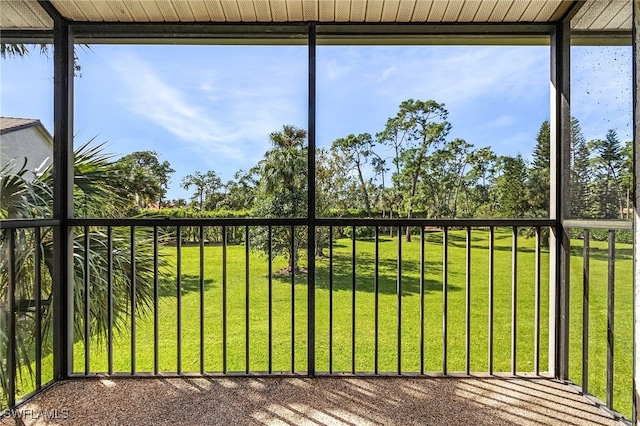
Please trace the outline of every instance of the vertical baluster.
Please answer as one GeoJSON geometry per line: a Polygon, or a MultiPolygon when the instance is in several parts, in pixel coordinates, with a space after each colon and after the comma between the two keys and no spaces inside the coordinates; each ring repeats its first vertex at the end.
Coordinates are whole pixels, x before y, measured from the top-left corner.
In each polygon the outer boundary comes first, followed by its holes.
{"type": "Polygon", "coordinates": [[[272,227],[270,224],[268,227],[268,371],[270,375],[272,373],[273,351],[273,285],[272,276],[273,272],[272,268],[272,227]]]}
{"type": "Polygon", "coordinates": [[[466,267],[465,312],[465,353],[465,370],[467,375],[470,375],[470,359],[471,337],[471,228],[468,225],[466,235],[466,267]]]}
{"type": "Polygon", "coordinates": [[[443,229],[443,361],[443,374],[447,376],[447,372],[448,330],[447,318],[448,316],[448,228],[446,225],[443,229]]]}
{"type": "Polygon", "coordinates": [[[154,341],[153,345],[154,349],[154,374],[158,376],[159,369],[158,365],[159,353],[159,305],[158,307],[159,299],[159,258],[158,235],[158,227],[154,225],[153,230],[153,290],[154,298],[153,307],[154,327],[153,336],[154,341]]]}
{"type": "Polygon", "coordinates": [[[352,266],[351,283],[352,302],[351,307],[351,373],[355,375],[356,365],[356,227],[352,225],[352,245],[351,262],[352,266]]]}
{"type": "Polygon", "coordinates": [[[333,259],[333,226],[330,226],[329,229],[329,373],[332,374],[333,372],[333,259]]]}
{"type": "Polygon", "coordinates": [[[376,225],[375,230],[375,238],[374,271],[374,372],[377,376],[379,365],[379,229],[376,225]]]}
{"type": "Polygon", "coordinates": [[[610,230],[608,236],[608,295],[607,318],[607,383],[606,387],[607,401],[607,407],[612,410],[613,408],[614,362],[614,313],[615,279],[615,231],[610,230]]]}
{"type": "Polygon", "coordinates": [[[223,248],[222,255],[222,327],[222,352],[223,374],[227,374],[227,227],[223,224],[222,229],[223,248]]]}
{"type": "Polygon", "coordinates": [[[249,235],[249,226],[245,226],[245,373],[249,375],[250,367],[250,317],[250,284],[249,261],[250,250],[249,235]]]}
{"type": "Polygon", "coordinates": [[[295,226],[291,225],[290,229],[291,237],[291,247],[290,247],[292,259],[291,260],[291,373],[295,373],[295,273],[297,265],[296,261],[295,240],[295,226]]]}
{"type": "Polygon", "coordinates": [[[204,337],[205,329],[205,323],[204,319],[205,315],[204,297],[205,289],[205,277],[204,264],[205,260],[204,255],[204,227],[200,225],[199,230],[199,316],[200,346],[200,374],[204,374],[205,366],[204,368],[205,358],[205,341],[204,337]]]}
{"type": "Polygon", "coordinates": [[[582,351],[582,357],[583,361],[582,368],[582,389],[584,393],[588,393],[589,363],[589,295],[590,291],[589,287],[590,273],[590,231],[585,228],[583,235],[583,293],[582,306],[583,310],[582,351]]]}
{"type": "Polygon", "coordinates": [[[131,248],[130,252],[131,278],[130,298],[131,308],[131,334],[130,338],[131,352],[131,373],[133,376],[136,372],[136,283],[136,277],[137,273],[136,268],[136,248],[135,227],[131,225],[130,232],[130,244],[131,248]]]}
{"type": "Polygon", "coordinates": [[[517,237],[518,228],[513,226],[512,231],[512,315],[511,320],[512,324],[511,331],[511,371],[512,375],[516,375],[517,331],[517,250],[518,246],[517,237]]]}
{"type": "Polygon", "coordinates": [[[90,312],[90,247],[89,230],[88,226],[84,226],[84,244],[83,246],[84,254],[83,258],[84,266],[83,270],[84,274],[83,280],[84,290],[83,310],[84,322],[84,364],[85,362],[84,374],[88,375],[90,371],[90,323],[91,319],[90,312]]]}
{"type": "Polygon", "coordinates": [[[176,291],[177,315],[177,340],[176,344],[177,352],[177,373],[181,374],[181,369],[182,365],[181,360],[182,329],[181,324],[182,315],[181,302],[182,277],[181,270],[182,265],[181,258],[182,239],[181,236],[181,226],[176,226],[177,244],[177,257],[176,261],[177,279],[176,291]]]}
{"type": "Polygon", "coordinates": [[[540,302],[541,286],[541,229],[538,225],[535,230],[535,279],[534,312],[534,373],[538,376],[540,373],[540,310],[541,300],[540,302]]]}
{"type": "Polygon", "coordinates": [[[42,324],[41,285],[42,281],[41,272],[41,264],[42,260],[41,249],[41,228],[37,226],[34,230],[34,290],[35,312],[35,348],[36,390],[40,390],[42,382],[41,380],[42,374],[42,370],[41,366],[42,362],[42,324]]]}
{"type": "Polygon", "coordinates": [[[425,353],[424,349],[425,343],[425,278],[425,231],[424,226],[420,226],[420,276],[419,280],[420,292],[420,361],[420,374],[424,376],[424,369],[425,353]]]}
{"type": "Polygon", "coordinates": [[[114,325],[113,310],[113,230],[110,225],[107,229],[107,320],[108,324],[107,335],[108,369],[109,375],[113,374],[113,329],[114,325]]]}
{"type": "Polygon", "coordinates": [[[15,315],[16,311],[15,301],[16,277],[16,232],[14,229],[5,230],[5,239],[7,232],[9,237],[8,256],[8,276],[7,291],[6,295],[8,304],[7,327],[8,339],[6,356],[7,392],[8,406],[12,408],[15,404],[16,390],[16,321],[15,315]]]}
{"type": "Polygon", "coordinates": [[[402,231],[401,227],[398,227],[397,270],[397,373],[398,375],[402,374],[402,231]]]}
{"type": "Polygon", "coordinates": [[[494,244],[495,230],[492,225],[489,229],[489,295],[488,318],[488,373],[492,375],[493,373],[493,363],[494,341],[494,249],[495,251],[494,244]]]}

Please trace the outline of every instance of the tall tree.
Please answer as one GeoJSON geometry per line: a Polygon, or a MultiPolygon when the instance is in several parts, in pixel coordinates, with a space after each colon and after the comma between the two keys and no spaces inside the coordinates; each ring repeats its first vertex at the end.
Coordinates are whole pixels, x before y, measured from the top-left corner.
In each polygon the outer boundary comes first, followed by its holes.
{"type": "Polygon", "coordinates": [[[148,150],[146,151],[137,151],[122,157],[116,162],[121,179],[120,186],[134,196],[137,207],[146,207],[147,205],[156,203],[161,206],[167,191],[170,180],[170,175],[175,172],[171,167],[168,161],[159,161],[157,152],[148,150]]]}
{"type": "MultiPolygon", "coordinates": [[[[397,115],[388,120],[384,130],[377,135],[381,142],[391,146],[395,154],[393,161],[396,167],[396,171],[392,177],[394,183],[402,192],[403,204],[408,218],[411,218],[415,203],[419,179],[429,151],[433,147],[443,143],[452,126],[446,121],[448,113],[443,104],[438,103],[432,100],[424,101],[410,99],[401,103],[397,115]]],[[[406,241],[411,241],[411,229],[407,226],[406,235],[406,241]]]]}
{"type": "MultiPolygon", "coordinates": [[[[319,217],[326,217],[330,215],[331,209],[335,207],[337,201],[336,183],[336,179],[340,179],[341,173],[345,168],[336,169],[336,162],[332,161],[335,157],[329,150],[321,148],[317,148],[316,155],[316,177],[315,181],[316,187],[316,204],[316,215],[319,217]]],[[[316,257],[326,257],[323,251],[326,245],[333,243],[329,239],[329,233],[327,227],[320,227],[315,230],[316,234],[314,253],[316,257]]]]}
{"type": "MultiPolygon", "coordinates": [[[[282,131],[274,132],[270,134],[270,138],[273,148],[266,153],[263,162],[262,178],[261,182],[266,192],[274,192],[280,189],[293,193],[302,186],[307,173],[307,168],[306,147],[303,145],[306,137],[306,130],[299,129],[291,125],[284,125],[282,131]]],[[[298,214],[297,209],[294,214],[298,214]]]]}
{"type": "Polygon", "coordinates": [[[498,156],[488,147],[484,147],[476,151],[474,155],[471,169],[467,176],[469,183],[469,187],[466,193],[466,211],[468,216],[473,217],[480,215],[486,217],[491,217],[495,216],[497,202],[493,188],[498,171],[498,156]]]}
{"type": "Polygon", "coordinates": [[[193,186],[195,188],[195,192],[191,199],[199,203],[199,208],[201,211],[206,207],[214,210],[219,197],[219,191],[222,187],[222,182],[214,171],[209,171],[204,174],[197,171],[191,174],[184,176],[181,182],[181,187],[186,190],[193,186]]]}
{"type": "MultiPolygon", "coordinates": [[[[285,125],[282,130],[270,134],[270,141],[273,148],[265,153],[265,157],[260,163],[260,195],[254,206],[253,213],[256,217],[279,218],[301,217],[306,215],[307,203],[307,148],[305,144],[306,131],[291,125],[285,125]]],[[[271,248],[272,256],[283,254],[289,258],[288,272],[292,274],[300,270],[299,262],[300,252],[306,245],[307,231],[301,227],[273,227],[271,239],[272,243],[270,248],[266,227],[259,227],[251,237],[253,247],[267,254],[271,248]]]]}
{"type": "Polygon", "coordinates": [[[225,189],[225,193],[224,197],[216,206],[216,208],[225,208],[235,210],[240,210],[251,209],[255,200],[259,183],[258,168],[254,167],[247,172],[240,170],[235,173],[233,179],[229,181],[224,185],[225,189]]]}
{"type": "Polygon", "coordinates": [[[364,169],[368,162],[368,158],[372,156],[373,146],[373,140],[370,134],[364,133],[358,135],[350,134],[344,138],[337,139],[332,143],[331,150],[342,156],[348,168],[356,171],[360,188],[364,201],[366,211],[368,216],[372,217],[371,208],[371,204],[369,192],[367,188],[368,184],[364,177],[364,169]]]}
{"type": "Polygon", "coordinates": [[[527,169],[525,161],[519,153],[516,157],[504,156],[500,157],[500,162],[502,166],[502,175],[496,179],[496,188],[498,192],[499,209],[502,216],[508,218],[518,218],[523,217],[528,208],[528,203],[526,199],[523,195],[522,189],[525,187],[527,179],[527,169]]]}
{"type": "Polygon", "coordinates": [[[550,197],[550,123],[546,119],[541,125],[536,138],[536,143],[533,150],[533,157],[528,176],[527,188],[529,203],[533,211],[536,216],[549,217],[550,197]]]}
{"type": "Polygon", "coordinates": [[[461,194],[468,189],[467,170],[474,157],[475,152],[472,145],[461,139],[456,139],[447,143],[441,148],[436,150],[426,158],[420,178],[419,191],[420,198],[417,198],[426,211],[427,217],[458,217],[458,204],[461,194]]]}
{"type": "Polygon", "coordinates": [[[597,156],[592,159],[592,164],[595,170],[595,174],[593,184],[595,212],[593,212],[596,218],[607,219],[620,218],[622,215],[621,176],[623,163],[622,156],[622,147],[615,130],[609,129],[604,140],[595,140],[590,142],[590,147],[596,152],[597,156]]]}
{"type": "Polygon", "coordinates": [[[621,183],[625,199],[625,211],[624,218],[628,220],[630,219],[631,211],[631,195],[633,192],[634,172],[633,155],[633,141],[631,140],[626,142],[621,151],[623,160],[622,168],[621,183]]]}
{"type": "Polygon", "coordinates": [[[571,218],[582,218],[588,216],[589,206],[592,201],[589,191],[589,187],[592,177],[592,170],[590,164],[590,153],[585,139],[582,133],[580,124],[576,117],[572,117],[571,122],[570,170],[570,186],[571,218]]]}

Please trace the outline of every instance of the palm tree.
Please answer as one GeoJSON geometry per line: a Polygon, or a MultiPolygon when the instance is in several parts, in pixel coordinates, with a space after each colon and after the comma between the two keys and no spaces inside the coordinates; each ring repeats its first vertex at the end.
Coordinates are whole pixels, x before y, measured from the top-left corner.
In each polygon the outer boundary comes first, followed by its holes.
{"type": "MultiPolygon", "coordinates": [[[[154,258],[153,235],[149,229],[135,228],[135,269],[131,264],[131,230],[120,228],[89,227],[73,230],[74,263],[74,280],[75,340],[85,339],[84,299],[85,295],[85,271],[89,271],[88,284],[90,299],[89,337],[103,343],[111,325],[117,333],[131,316],[131,271],[135,270],[135,311],[141,315],[147,312],[154,302],[154,258]],[[112,279],[112,312],[113,323],[109,324],[109,307],[107,295],[109,268],[112,279]],[[110,245],[107,233],[112,237],[110,245]]],[[[10,314],[16,318],[16,351],[17,373],[33,375],[32,368],[36,339],[34,331],[36,318],[32,303],[38,299],[42,300],[42,354],[51,353],[50,325],[52,313],[48,306],[51,298],[51,275],[53,268],[53,227],[43,227],[38,239],[33,228],[21,228],[13,231],[4,229],[0,242],[0,300],[5,302],[0,303],[0,354],[5,355],[8,346],[7,323],[10,314]],[[9,261],[9,232],[14,232],[15,249],[14,254],[15,287],[14,296],[18,312],[8,312],[9,261]],[[37,295],[34,288],[36,266],[42,271],[41,295],[37,295]]],[[[94,145],[92,140],[79,147],[75,153],[74,202],[76,211],[87,217],[119,217],[127,204],[127,197],[114,184],[114,167],[111,156],[103,152],[103,145],[94,145]]],[[[32,180],[27,179],[28,171],[23,167],[17,172],[12,172],[6,166],[0,173],[0,219],[48,218],[53,216],[52,172],[50,168],[32,180]]],[[[5,394],[2,402],[6,404],[7,372],[5,363],[0,363],[0,383],[5,394]]],[[[160,259],[160,275],[164,268],[164,262],[160,259]]]]}
{"type": "MultiPolygon", "coordinates": [[[[305,145],[306,131],[291,125],[285,125],[282,130],[270,134],[270,138],[273,148],[265,153],[265,158],[260,162],[261,172],[261,180],[260,184],[262,195],[257,201],[253,212],[256,217],[274,218],[293,217],[300,217],[306,215],[307,161],[307,149],[305,145]]],[[[307,231],[301,227],[297,227],[293,235],[290,228],[273,228],[271,252],[273,257],[279,254],[285,254],[289,260],[288,272],[294,273],[299,270],[299,252],[306,244],[307,231]]],[[[266,253],[269,249],[266,230],[258,228],[252,238],[254,247],[266,253]]]]}
{"type": "Polygon", "coordinates": [[[276,191],[282,188],[289,192],[293,192],[297,189],[301,189],[306,184],[307,164],[306,150],[304,143],[306,136],[306,131],[295,127],[291,125],[284,125],[282,131],[274,132],[270,134],[270,141],[274,147],[265,154],[264,166],[262,183],[266,192],[271,193],[276,191]]]}

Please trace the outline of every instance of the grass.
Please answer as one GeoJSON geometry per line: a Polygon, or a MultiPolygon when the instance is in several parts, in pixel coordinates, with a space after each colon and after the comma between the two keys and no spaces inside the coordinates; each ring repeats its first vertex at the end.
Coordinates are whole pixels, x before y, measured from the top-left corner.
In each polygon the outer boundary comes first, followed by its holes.
{"type": "MultiPolygon", "coordinates": [[[[402,244],[401,263],[397,261],[399,248],[397,238],[381,237],[379,245],[379,275],[378,290],[379,324],[378,372],[397,372],[399,363],[403,372],[444,371],[443,260],[442,232],[426,233],[424,275],[424,366],[420,366],[420,240],[402,244]],[[401,270],[401,297],[397,297],[398,266],[401,270]]],[[[203,368],[205,372],[236,371],[267,371],[269,367],[268,323],[269,278],[267,258],[254,252],[249,253],[248,295],[244,245],[227,246],[226,317],[226,365],[223,365],[223,293],[222,246],[206,246],[204,250],[204,314],[203,368]],[[248,319],[249,331],[248,347],[245,333],[248,319]],[[250,359],[246,365],[246,347],[250,359]],[[248,298],[249,310],[244,309],[248,298]]],[[[352,240],[339,238],[333,246],[333,281],[329,290],[329,259],[316,260],[315,318],[316,372],[328,371],[331,355],[333,372],[350,372],[352,368],[352,312],[355,294],[355,372],[372,372],[375,366],[375,245],[373,241],[357,240],[355,250],[355,267],[352,263],[352,240]],[[333,305],[332,350],[330,354],[329,303],[333,305]]],[[[307,275],[298,275],[292,288],[290,275],[272,277],[273,327],[272,368],[273,372],[307,371],[307,275]]],[[[631,414],[632,347],[632,276],[631,245],[618,244],[616,264],[615,329],[615,382],[614,407],[629,418],[631,414]]],[[[447,372],[464,372],[466,367],[466,236],[464,231],[450,231],[448,249],[447,317],[447,372]]],[[[606,400],[607,255],[606,243],[592,242],[591,269],[589,356],[589,392],[606,400]]],[[[470,371],[485,372],[489,369],[488,355],[489,256],[487,231],[474,229],[471,249],[470,340],[470,371]]],[[[511,372],[512,318],[512,239],[510,229],[495,232],[494,318],[494,348],[493,371],[511,372]]],[[[200,368],[200,248],[186,245],[182,248],[181,275],[181,362],[179,369],[183,372],[198,372],[200,368]]],[[[534,240],[520,237],[518,241],[516,316],[516,372],[534,372],[534,325],[535,265],[534,240]]],[[[178,372],[176,247],[163,247],[170,264],[172,290],[160,298],[158,306],[159,352],[159,371],[178,372]]],[[[570,379],[581,384],[582,352],[582,242],[575,240],[571,261],[570,379]]],[[[136,372],[152,372],[154,367],[153,338],[153,316],[148,313],[136,319],[136,372]]],[[[548,370],[549,252],[543,249],[541,260],[540,327],[540,371],[548,370]]],[[[128,323],[114,339],[113,367],[116,372],[131,372],[131,335],[128,323]]],[[[107,372],[107,356],[104,342],[93,339],[90,346],[90,372],[107,372]]],[[[74,371],[85,372],[83,341],[74,345],[74,371]]],[[[287,261],[277,257],[273,263],[273,271],[284,268],[287,261]]]]}

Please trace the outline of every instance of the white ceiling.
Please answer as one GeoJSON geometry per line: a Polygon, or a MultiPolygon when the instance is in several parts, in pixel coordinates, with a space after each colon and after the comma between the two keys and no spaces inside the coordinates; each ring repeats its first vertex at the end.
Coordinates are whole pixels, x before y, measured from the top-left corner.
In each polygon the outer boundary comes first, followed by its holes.
{"type": "MultiPolygon", "coordinates": [[[[564,0],[92,0],[51,0],[51,4],[68,20],[82,22],[235,22],[300,22],[313,21],[329,23],[344,22],[400,23],[454,23],[463,22],[486,23],[513,23],[552,22],[561,18],[573,2],[564,0]]],[[[587,0],[572,22],[572,27],[581,30],[631,30],[631,0],[587,0]]],[[[0,29],[51,29],[53,22],[36,0],[0,0],[0,29]]]]}

